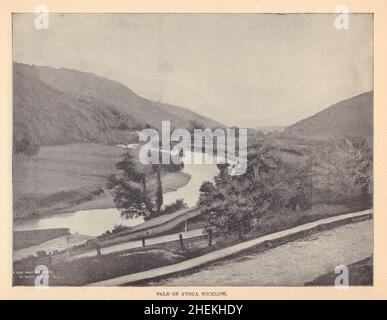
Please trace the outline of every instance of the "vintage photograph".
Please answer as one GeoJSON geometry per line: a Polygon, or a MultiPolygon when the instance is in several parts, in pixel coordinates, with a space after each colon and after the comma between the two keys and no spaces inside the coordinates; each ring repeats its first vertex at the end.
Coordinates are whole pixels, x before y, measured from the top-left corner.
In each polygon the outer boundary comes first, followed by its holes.
{"type": "Polygon", "coordinates": [[[344,9],[335,13],[166,14],[156,13],[67,14],[52,13],[43,5],[33,13],[12,13],[12,88],[13,104],[12,179],[13,201],[13,286],[49,287],[72,286],[114,287],[121,286],[163,286],[323,287],[373,286],[374,233],[373,210],[373,160],[374,14],[348,12],[344,9]]]}

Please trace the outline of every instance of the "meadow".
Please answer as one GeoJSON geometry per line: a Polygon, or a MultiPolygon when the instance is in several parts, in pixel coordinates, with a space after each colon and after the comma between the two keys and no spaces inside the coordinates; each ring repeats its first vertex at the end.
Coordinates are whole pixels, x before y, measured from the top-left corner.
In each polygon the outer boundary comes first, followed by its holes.
{"type": "MultiPolygon", "coordinates": [[[[14,218],[31,218],[56,213],[87,209],[107,208],[115,206],[109,192],[105,187],[108,176],[116,172],[115,165],[120,159],[125,150],[116,146],[91,143],[79,143],[66,145],[42,146],[37,156],[29,157],[19,154],[13,156],[13,182],[14,218]]],[[[179,172],[175,173],[167,173],[162,177],[164,192],[171,191],[187,183],[190,178],[187,174],[179,172]]]]}

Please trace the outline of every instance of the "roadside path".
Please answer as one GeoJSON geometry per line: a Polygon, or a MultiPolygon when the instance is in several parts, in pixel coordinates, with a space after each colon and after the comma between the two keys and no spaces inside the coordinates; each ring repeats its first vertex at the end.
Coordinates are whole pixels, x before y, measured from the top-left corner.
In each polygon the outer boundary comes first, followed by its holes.
{"type": "MultiPolygon", "coordinates": [[[[165,243],[173,241],[178,241],[180,233],[183,237],[183,239],[187,239],[200,236],[205,234],[205,229],[195,229],[189,231],[172,234],[146,239],[145,242],[146,246],[165,243]]],[[[135,241],[131,241],[118,244],[106,247],[100,249],[102,255],[123,251],[134,248],[138,248],[143,247],[142,240],[137,240],[135,241]]],[[[96,256],[97,254],[96,249],[87,251],[79,254],[72,254],[70,257],[71,260],[87,257],[96,256]]]]}
{"type": "Polygon", "coordinates": [[[118,286],[135,282],[140,281],[153,279],[164,276],[168,276],[174,274],[207,264],[211,262],[225,258],[244,251],[245,250],[266,242],[276,240],[283,239],[303,232],[307,232],[314,228],[324,225],[334,224],[338,222],[347,220],[349,221],[364,217],[372,217],[373,210],[372,209],[359,212],[351,213],[319,220],[305,224],[286,230],[266,235],[262,237],[237,244],[229,247],[214,251],[204,255],[175,264],[123,276],[89,284],[89,286],[97,286],[101,287],[106,286],[118,286]]]}
{"type": "Polygon", "coordinates": [[[125,231],[119,234],[115,234],[111,239],[102,240],[100,243],[101,247],[105,247],[133,240],[138,240],[143,238],[156,237],[156,236],[169,231],[180,224],[184,222],[188,219],[198,216],[200,213],[200,209],[196,207],[180,210],[174,213],[160,216],[147,221],[141,224],[131,227],[129,231],[125,231]]]}

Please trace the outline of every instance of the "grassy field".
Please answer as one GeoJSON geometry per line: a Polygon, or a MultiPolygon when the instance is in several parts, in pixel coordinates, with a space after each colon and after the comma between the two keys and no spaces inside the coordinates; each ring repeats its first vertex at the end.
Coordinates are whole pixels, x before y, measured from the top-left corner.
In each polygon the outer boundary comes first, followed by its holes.
{"type": "Polygon", "coordinates": [[[104,184],[106,177],[115,171],[115,163],[120,159],[123,149],[113,146],[93,144],[70,144],[72,145],[52,146],[42,146],[38,155],[30,158],[22,155],[15,155],[13,159],[13,171],[14,193],[15,197],[19,197],[24,194],[36,194],[45,195],[82,188],[90,189],[104,184]]]}
{"type": "Polygon", "coordinates": [[[176,263],[184,260],[184,255],[174,250],[159,248],[150,248],[139,251],[120,255],[116,254],[111,254],[97,257],[83,258],[78,260],[52,265],[48,257],[38,258],[27,258],[14,263],[14,271],[13,284],[30,286],[34,284],[35,277],[33,273],[37,262],[49,266],[50,270],[50,286],[75,286],[84,285],[93,282],[116,277],[121,275],[148,270],[157,266],[159,267],[176,263]]]}
{"type": "Polygon", "coordinates": [[[15,231],[13,234],[13,250],[17,250],[31,246],[37,245],[59,237],[70,234],[69,229],[65,228],[55,228],[57,229],[39,230],[33,230],[15,231]]]}
{"type": "MultiPolygon", "coordinates": [[[[43,146],[38,155],[30,158],[23,155],[15,155],[13,159],[13,180],[14,218],[29,218],[54,213],[86,209],[108,208],[114,206],[110,193],[104,189],[107,177],[116,172],[115,164],[119,161],[124,149],[114,146],[95,144],[76,144],[57,146],[43,146]]],[[[190,176],[183,173],[167,173],[162,177],[164,192],[172,191],[188,182],[190,176]]]]}

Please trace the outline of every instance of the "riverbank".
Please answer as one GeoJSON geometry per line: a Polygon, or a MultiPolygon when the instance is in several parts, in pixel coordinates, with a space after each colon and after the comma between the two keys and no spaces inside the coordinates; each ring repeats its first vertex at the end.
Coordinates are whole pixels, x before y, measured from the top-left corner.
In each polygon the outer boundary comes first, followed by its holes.
{"type": "MultiPolygon", "coordinates": [[[[78,210],[99,209],[105,209],[114,207],[114,203],[109,191],[105,188],[107,177],[116,172],[115,165],[121,158],[124,149],[116,146],[87,143],[80,143],[60,146],[42,146],[38,155],[31,158],[21,155],[14,155],[13,166],[14,218],[16,222],[27,219],[47,217],[53,214],[74,212],[78,210]]],[[[187,184],[191,177],[187,174],[182,172],[175,173],[164,173],[162,179],[165,193],[173,191],[187,184]]]]}
{"type": "Polygon", "coordinates": [[[69,228],[55,228],[57,229],[37,230],[13,231],[13,251],[18,250],[32,246],[38,245],[59,237],[70,235],[69,228]]]}
{"type": "MultiPolygon", "coordinates": [[[[92,238],[93,237],[82,235],[74,234],[67,235],[56,237],[42,243],[31,246],[26,247],[13,251],[13,261],[21,260],[25,258],[31,257],[37,255],[46,255],[48,251],[54,255],[60,251],[66,250],[74,246],[79,245],[92,238]]],[[[42,230],[47,232],[51,231],[51,229],[47,230],[42,230]]]]}
{"type": "MultiPolygon", "coordinates": [[[[103,209],[107,209],[115,207],[115,204],[113,198],[108,190],[105,190],[105,192],[99,196],[71,207],[72,209],[60,210],[56,213],[65,213],[83,210],[103,209]]],[[[173,192],[180,188],[184,186],[190,181],[191,177],[189,174],[182,172],[169,172],[162,175],[163,193],[164,195],[170,192],[173,192]]]]}

